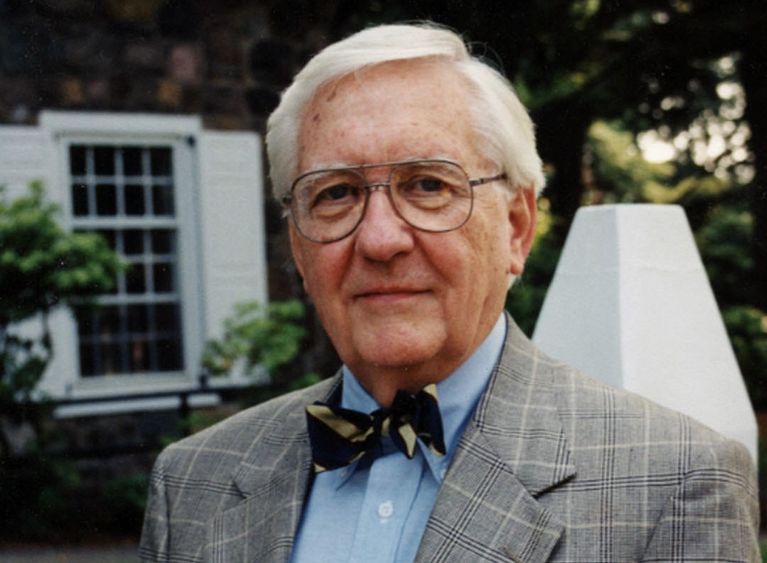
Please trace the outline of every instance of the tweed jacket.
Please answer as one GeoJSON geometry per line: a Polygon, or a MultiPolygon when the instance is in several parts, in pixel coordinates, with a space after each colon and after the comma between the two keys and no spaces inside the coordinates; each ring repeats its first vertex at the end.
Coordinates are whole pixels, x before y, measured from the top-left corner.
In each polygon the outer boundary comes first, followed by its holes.
{"type": "MultiPolygon", "coordinates": [[[[529,562],[760,561],[757,544],[758,512],[754,465],[745,448],[686,417],[627,392],[611,388],[541,354],[511,321],[502,356],[451,461],[415,559],[420,562],[529,562]]],[[[288,562],[305,499],[311,486],[312,468],[304,411],[307,404],[337,396],[341,381],[339,377],[256,406],[167,448],[156,460],[140,549],[142,560],[182,562],[288,562]]]]}

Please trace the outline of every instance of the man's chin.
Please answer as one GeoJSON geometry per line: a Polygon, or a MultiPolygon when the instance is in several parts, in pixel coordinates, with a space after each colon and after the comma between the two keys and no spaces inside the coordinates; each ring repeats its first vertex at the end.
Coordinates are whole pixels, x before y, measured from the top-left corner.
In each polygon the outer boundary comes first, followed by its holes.
{"type": "Polygon", "coordinates": [[[405,325],[387,325],[375,328],[371,326],[353,335],[354,347],[357,354],[363,363],[381,369],[406,369],[425,364],[437,356],[444,345],[444,331],[421,325],[421,323],[409,323],[405,325]]]}

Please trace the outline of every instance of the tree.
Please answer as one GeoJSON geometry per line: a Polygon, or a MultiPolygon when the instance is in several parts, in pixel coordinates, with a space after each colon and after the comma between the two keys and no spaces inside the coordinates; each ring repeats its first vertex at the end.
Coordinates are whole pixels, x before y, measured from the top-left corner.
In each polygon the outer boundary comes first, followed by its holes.
{"type": "Polygon", "coordinates": [[[280,12],[284,29],[291,29],[296,14],[310,14],[312,45],[305,45],[305,55],[370,24],[427,19],[452,27],[472,42],[474,52],[508,75],[536,123],[539,149],[546,165],[548,184],[540,203],[548,222],[507,305],[528,331],[533,327],[558,252],[575,212],[580,205],[607,202],[680,203],[688,214],[754,402],[767,405],[760,383],[767,366],[763,343],[767,335],[767,181],[767,110],[761,102],[767,92],[767,41],[763,32],[767,19],[763,3],[749,0],[729,4],[712,0],[548,0],[544,1],[452,0],[364,1],[335,0],[329,4],[308,0],[290,0],[280,12]],[[675,149],[672,160],[661,165],[646,162],[638,145],[648,131],[675,149]]]}
{"type": "Polygon", "coordinates": [[[35,425],[39,424],[39,408],[36,404],[35,389],[54,351],[47,320],[50,311],[59,306],[87,305],[94,295],[108,291],[112,286],[122,262],[98,234],[66,232],[57,222],[58,206],[45,201],[43,187],[33,183],[28,194],[12,200],[0,188],[0,414],[0,458],[10,454],[12,448],[5,430],[24,421],[35,425]],[[36,336],[18,329],[21,322],[36,322],[38,327],[36,336]]]}
{"type": "MultiPolygon", "coordinates": [[[[590,127],[597,121],[619,121],[634,134],[660,127],[670,136],[686,129],[706,111],[716,114],[723,101],[716,92],[722,77],[712,63],[723,56],[741,53],[739,69],[747,97],[759,101],[766,86],[763,29],[767,13],[754,2],[731,4],[706,0],[559,0],[524,2],[493,0],[426,0],[353,2],[337,0],[329,5],[308,0],[291,0],[274,11],[275,29],[295,30],[295,14],[305,14],[318,32],[311,35],[331,42],[372,23],[429,19],[460,30],[474,44],[475,52],[502,70],[512,81],[538,126],[539,147],[549,174],[546,194],[554,220],[554,235],[562,242],[575,212],[584,201],[583,158],[590,127]]],[[[757,173],[752,192],[752,211],[756,217],[754,252],[767,252],[767,211],[763,185],[766,140],[767,114],[758,102],[746,107],[753,133],[750,143],[757,173]]]]}

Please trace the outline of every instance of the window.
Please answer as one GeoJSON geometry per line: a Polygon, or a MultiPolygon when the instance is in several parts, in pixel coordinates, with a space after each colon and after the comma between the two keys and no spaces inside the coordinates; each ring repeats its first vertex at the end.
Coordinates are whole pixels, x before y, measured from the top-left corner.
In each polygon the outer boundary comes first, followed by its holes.
{"type": "MultiPolygon", "coordinates": [[[[49,198],[60,205],[62,223],[68,229],[100,233],[124,259],[128,267],[118,276],[114,290],[97,298],[97,308],[55,309],[49,319],[55,353],[39,388],[51,398],[88,399],[140,396],[194,389],[198,384],[201,353],[206,340],[220,336],[225,318],[231,314],[235,303],[255,300],[266,303],[266,263],[260,138],[255,133],[243,131],[216,132],[204,130],[199,116],[116,113],[42,111],[38,126],[0,126],[0,183],[14,193],[22,193],[30,181],[42,180],[49,198]]],[[[116,400],[106,406],[86,403],[78,413],[116,412],[116,400]]],[[[210,386],[246,383],[245,378],[233,373],[229,378],[212,380],[210,386]]],[[[135,409],[143,398],[119,408],[135,409]]]]}
{"type": "Polygon", "coordinates": [[[98,299],[99,307],[77,310],[80,370],[82,376],[178,371],[183,370],[181,319],[181,298],[178,281],[177,225],[172,146],[71,144],[69,148],[72,224],[74,229],[94,231],[102,235],[127,263],[127,269],[118,275],[113,292],[98,299]]]}

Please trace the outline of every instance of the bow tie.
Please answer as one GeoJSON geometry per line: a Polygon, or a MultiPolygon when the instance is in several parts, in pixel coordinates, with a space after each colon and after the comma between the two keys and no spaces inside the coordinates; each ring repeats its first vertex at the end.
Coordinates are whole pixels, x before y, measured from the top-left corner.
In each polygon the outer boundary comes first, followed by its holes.
{"type": "Polygon", "coordinates": [[[436,397],[436,385],[430,384],[414,396],[399,389],[390,408],[378,409],[369,414],[333,406],[318,401],[306,407],[307,421],[315,469],[317,473],[342,467],[353,463],[368,453],[380,448],[382,436],[390,436],[395,446],[410,459],[414,457],[417,438],[438,455],[445,455],[442,423],[436,397]]]}

